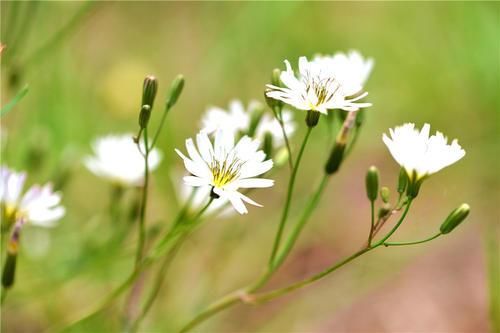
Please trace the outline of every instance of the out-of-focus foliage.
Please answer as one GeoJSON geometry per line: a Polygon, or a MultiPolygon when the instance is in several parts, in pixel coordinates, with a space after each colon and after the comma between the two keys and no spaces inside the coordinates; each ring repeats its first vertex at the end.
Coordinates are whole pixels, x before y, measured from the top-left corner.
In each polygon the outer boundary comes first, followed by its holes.
{"type": "MultiPolygon", "coordinates": [[[[2,163],[29,171],[29,183],[51,180],[62,189],[68,214],[54,230],[27,229],[23,236],[16,285],[2,310],[2,329],[6,332],[34,332],[73,319],[100,300],[130,272],[135,241],[132,236],[113,248],[103,246],[123,221],[109,221],[110,185],[90,174],[79,162],[90,150],[90,140],[101,134],[136,131],[142,80],[147,73],[158,76],[160,86],[152,121],[157,125],[170,80],[178,73],[184,74],[187,83],[158,143],[165,159],[154,175],[148,223],[164,229],[176,213],[176,182],[168,170],[182,171],[181,162],[172,150],[197,131],[199,117],[208,105],[225,106],[231,98],[263,99],[263,90],[274,67],[283,68],[283,58],[295,63],[299,57],[354,48],[375,59],[375,67],[366,88],[373,103],[355,150],[337,175],[292,256],[270,285],[276,286],[307,276],[357,248],[365,238],[369,228],[369,206],[364,193],[364,173],[372,163],[380,168],[380,185],[394,188],[399,170],[383,145],[380,135],[390,127],[411,121],[421,126],[424,122],[458,140],[468,153],[462,161],[430,178],[424,186],[407,223],[397,235],[401,240],[421,239],[435,232],[448,213],[461,202],[468,202],[474,211],[467,222],[449,236],[417,248],[379,250],[307,290],[262,307],[239,307],[217,317],[201,328],[206,331],[323,331],[355,329],[362,331],[488,331],[488,293],[484,249],[496,248],[482,244],[483,233],[498,234],[499,196],[498,152],[500,148],[500,80],[499,57],[500,7],[498,3],[441,2],[437,3],[357,3],[289,2],[285,3],[169,2],[1,2],[1,42],[7,46],[2,53],[1,101],[4,107],[26,83],[31,91],[2,119],[2,163]],[[355,317],[342,315],[351,311],[364,319],[352,327],[355,317]],[[384,304],[385,295],[398,300],[399,304],[384,304]],[[436,285],[440,293],[425,293],[436,285]]],[[[219,296],[254,279],[267,262],[286,188],[287,169],[278,174],[275,188],[256,192],[254,197],[266,207],[252,208],[249,215],[209,221],[187,242],[171,268],[159,299],[142,327],[149,331],[171,331],[219,296]]],[[[294,209],[297,213],[311,191],[327,155],[326,126],[318,126],[301,168],[294,209]]],[[[116,329],[108,318],[120,318],[123,301],[105,313],[106,320],[88,320],[80,329],[91,332],[116,329]]],[[[301,127],[293,144],[296,148],[303,131],[303,111],[294,113],[301,127]]],[[[128,191],[124,201],[124,210],[136,200],[137,192],[128,191]]]]}

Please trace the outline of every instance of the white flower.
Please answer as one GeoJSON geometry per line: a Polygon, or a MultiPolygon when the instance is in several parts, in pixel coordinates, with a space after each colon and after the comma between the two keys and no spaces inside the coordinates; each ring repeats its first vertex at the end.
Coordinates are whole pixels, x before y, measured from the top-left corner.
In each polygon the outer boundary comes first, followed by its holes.
{"type": "MultiPolygon", "coordinates": [[[[110,135],[99,138],[94,141],[92,146],[95,156],[88,156],[84,159],[84,163],[87,168],[96,175],[125,186],[136,185],[142,185],[144,176],[144,159],[133,140],[133,134],[129,133],[121,135],[110,135]]],[[[150,171],[156,170],[161,160],[161,154],[155,147],[149,154],[149,167],[150,171]]]]}
{"type": "Polygon", "coordinates": [[[46,227],[54,226],[56,221],[63,217],[65,213],[65,208],[60,205],[61,199],[61,194],[53,192],[51,183],[43,186],[37,185],[33,185],[27,192],[22,195],[24,185],[26,178],[26,173],[22,173],[16,172],[4,166],[0,167],[0,202],[2,210],[2,217],[6,219],[7,224],[18,222],[28,222],[34,225],[46,227]]]}
{"type": "Polygon", "coordinates": [[[372,58],[364,59],[362,55],[357,50],[350,50],[347,54],[340,52],[335,53],[333,56],[325,55],[316,55],[312,61],[331,72],[334,77],[340,82],[347,96],[352,96],[362,92],[365,83],[372,70],[374,62],[372,58]]]}
{"type": "MultiPolygon", "coordinates": [[[[248,134],[251,125],[252,113],[263,108],[262,104],[254,100],[251,101],[246,109],[240,100],[231,100],[228,111],[218,107],[211,107],[205,113],[202,119],[202,131],[208,134],[214,133],[218,130],[223,130],[231,133],[235,136],[239,134],[248,134]]],[[[268,114],[264,114],[260,120],[255,131],[254,137],[262,141],[267,132],[271,133],[275,145],[280,146],[284,144],[284,140],[282,130],[278,120],[268,114]]],[[[282,114],[284,126],[287,136],[291,136],[295,130],[292,113],[288,110],[283,110],[282,114]]]]}
{"type": "Polygon", "coordinates": [[[423,178],[440,170],[445,167],[450,165],[461,159],[465,154],[465,152],[458,143],[456,139],[451,142],[451,144],[447,144],[447,139],[443,134],[439,132],[429,137],[430,125],[425,123],[420,133],[413,123],[407,123],[394,129],[389,129],[390,138],[384,133],[383,140],[394,158],[406,171],[410,178],[416,173],[417,180],[423,178]]]}
{"type": "Polygon", "coordinates": [[[272,179],[254,178],[268,171],[274,166],[272,160],[265,160],[265,155],[263,151],[258,150],[259,140],[253,140],[247,136],[242,137],[235,146],[234,137],[230,132],[219,130],[215,133],[214,146],[210,140],[206,132],[200,132],[196,138],[197,148],[191,138],[186,140],[186,147],[189,158],[176,149],[176,151],[183,160],[186,168],[192,175],[183,178],[186,184],[195,187],[211,186],[211,196],[217,196],[224,200],[229,200],[233,206],[241,215],[248,212],[244,202],[258,206],[262,206],[237,191],[241,188],[261,188],[270,187],[275,183],[272,179]]]}
{"type": "Polygon", "coordinates": [[[364,97],[369,93],[360,91],[358,95],[354,97],[350,97],[352,90],[351,86],[344,87],[340,78],[337,78],[330,64],[327,64],[323,61],[313,61],[309,62],[305,57],[299,57],[299,74],[296,78],[289,61],[285,59],[286,71],[281,72],[280,78],[285,87],[279,87],[271,85],[267,85],[266,95],[271,98],[280,100],[298,109],[316,111],[326,114],[329,109],[342,109],[348,111],[356,111],[360,108],[372,106],[370,103],[356,102],[364,97]]]}
{"type": "MultiPolygon", "coordinates": [[[[207,110],[202,118],[202,131],[211,134],[220,129],[230,132],[235,135],[239,132],[246,132],[249,127],[251,118],[250,113],[246,111],[241,101],[237,100],[232,100],[229,104],[229,109],[227,110],[217,107],[211,107],[207,110]]],[[[255,108],[255,104],[251,102],[248,109],[250,110],[255,108]]]]}

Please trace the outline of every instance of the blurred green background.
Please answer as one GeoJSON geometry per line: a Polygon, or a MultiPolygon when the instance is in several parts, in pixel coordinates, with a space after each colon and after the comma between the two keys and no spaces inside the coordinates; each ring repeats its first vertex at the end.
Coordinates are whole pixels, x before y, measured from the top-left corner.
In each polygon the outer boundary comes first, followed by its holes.
{"type": "MultiPolygon", "coordinates": [[[[383,131],[405,122],[428,123],[458,141],[468,153],[463,160],[431,177],[424,186],[406,223],[396,235],[395,240],[415,240],[433,235],[449,212],[464,201],[473,207],[468,222],[449,235],[422,246],[381,249],[362,258],[315,285],[263,306],[237,306],[202,325],[194,331],[210,332],[494,332],[493,320],[499,300],[498,261],[500,115],[500,3],[473,2],[406,3],[246,2],[1,2],[1,43],[7,45],[1,56],[1,100],[3,106],[26,84],[30,86],[27,96],[2,119],[2,164],[29,172],[28,183],[55,181],[64,193],[63,202],[69,211],[58,227],[48,231],[29,227],[24,230],[16,284],[2,309],[2,332],[39,332],[69,321],[97,303],[126,277],[132,266],[135,237],[131,237],[119,248],[110,249],[103,245],[115,227],[107,217],[111,185],[89,173],[79,162],[90,150],[90,142],[98,135],[136,131],[142,81],[147,73],[158,76],[160,87],[152,122],[157,123],[170,82],[178,72],[186,77],[185,89],[158,143],[166,158],[154,174],[148,224],[165,227],[176,213],[177,202],[168,169],[181,173],[182,165],[173,150],[198,131],[200,116],[209,105],[225,107],[232,98],[263,100],[263,90],[273,68],[283,68],[284,58],[295,64],[299,56],[358,49],[363,55],[375,58],[375,66],[366,88],[373,106],[367,112],[367,119],[355,150],[329,185],[322,202],[286,264],[267,287],[278,287],[318,271],[357,249],[367,236],[369,224],[369,205],[364,192],[364,173],[371,164],[380,167],[382,184],[394,189],[398,168],[381,141],[383,131]]],[[[217,298],[254,280],[266,265],[285,195],[288,170],[284,168],[276,174],[276,186],[252,194],[265,208],[251,207],[249,215],[209,221],[184,245],[169,272],[159,298],[141,328],[145,332],[170,332],[217,298]]],[[[301,170],[292,213],[295,217],[318,180],[329,149],[325,141],[326,125],[315,130],[301,170]]],[[[75,331],[98,332],[117,331],[123,304],[122,299],[103,314],[76,327],[75,331]]],[[[296,150],[304,131],[303,112],[295,111],[299,129],[292,143],[296,150]]],[[[127,194],[131,202],[136,194],[132,190],[127,194]]]]}

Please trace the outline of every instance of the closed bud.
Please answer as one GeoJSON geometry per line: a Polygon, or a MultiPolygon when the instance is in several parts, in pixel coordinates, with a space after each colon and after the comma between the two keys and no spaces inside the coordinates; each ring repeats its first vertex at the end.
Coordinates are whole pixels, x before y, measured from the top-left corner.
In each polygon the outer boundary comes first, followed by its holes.
{"type": "Polygon", "coordinates": [[[391,212],[391,208],[389,204],[384,204],[378,211],[378,218],[382,218],[386,216],[391,212]]]}
{"type": "Polygon", "coordinates": [[[390,192],[389,188],[386,187],[382,187],[380,191],[381,198],[384,203],[388,203],[390,198],[390,192]]]}
{"type": "Polygon", "coordinates": [[[277,68],[273,69],[271,77],[271,84],[277,87],[280,87],[281,85],[281,80],[280,78],[281,74],[281,70],[277,68]]]}
{"type": "Polygon", "coordinates": [[[271,133],[267,132],[268,133],[265,133],[263,144],[263,151],[268,159],[272,157],[273,145],[273,137],[271,133]]]}
{"type": "Polygon", "coordinates": [[[2,287],[7,289],[13,286],[15,279],[16,266],[17,260],[17,256],[19,244],[20,233],[22,222],[18,222],[14,227],[13,232],[7,245],[7,254],[5,262],[2,273],[2,287]]]}
{"type": "Polygon", "coordinates": [[[316,111],[307,111],[306,118],[306,122],[307,126],[311,128],[316,126],[318,123],[320,115],[320,113],[316,111]]]}
{"type": "Polygon", "coordinates": [[[140,114],[139,117],[139,124],[141,129],[145,128],[148,125],[151,114],[151,110],[152,110],[150,105],[143,105],[141,108],[140,114]]]}
{"type": "Polygon", "coordinates": [[[150,75],[148,75],[144,80],[143,87],[142,102],[141,106],[148,105],[150,106],[150,109],[152,109],[158,88],[158,84],[157,80],[154,76],[150,75]]]}
{"type": "Polygon", "coordinates": [[[339,168],[343,159],[343,157],[344,151],[346,146],[345,143],[340,142],[336,142],[333,148],[326,165],[325,168],[325,172],[328,174],[332,174],[338,171],[339,168]]]}
{"type": "Polygon", "coordinates": [[[379,174],[378,170],[375,166],[371,166],[368,171],[365,178],[366,191],[368,199],[373,202],[377,199],[379,187],[379,174]]]}
{"type": "Polygon", "coordinates": [[[401,167],[399,174],[397,188],[398,193],[402,194],[403,193],[405,192],[408,180],[408,177],[406,171],[402,168],[401,167]]]}
{"type": "Polygon", "coordinates": [[[171,108],[174,104],[175,105],[183,89],[184,85],[184,78],[182,75],[178,75],[173,81],[171,85],[167,100],[167,108],[171,108]]]}
{"type": "Polygon", "coordinates": [[[464,203],[460,206],[451,212],[450,214],[442,224],[440,228],[441,233],[444,234],[448,234],[454,229],[461,223],[463,222],[468,215],[470,211],[470,207],[469,205],[464,203]]]}

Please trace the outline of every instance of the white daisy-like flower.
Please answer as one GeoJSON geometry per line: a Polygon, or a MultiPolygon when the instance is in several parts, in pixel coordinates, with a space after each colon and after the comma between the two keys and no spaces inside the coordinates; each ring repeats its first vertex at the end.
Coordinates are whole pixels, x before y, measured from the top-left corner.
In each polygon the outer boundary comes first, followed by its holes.
{"type": "Polygon", "coordinates": [[[347,96],[353,96],[362,93],[363,88],[373,68],[374,60],[371,58],[364,59],[360,52],[355,50],[351,50],[346,54],[342,52],[338,52],[333,55],[316,55],[312,61],[323,68],[327,68],[341,84],[347,96]]]}
{"type": "Polygon", "coordinates": [[[429,137],[430,128],[430,124],[425,124],[420,132],[413,123],[407,123],[394,129],[389,129],[390,137],[383,133],[383,140],[395,160],[404,168],[411,180],[417,181],[442,169],[460,160],[466,154],[455,138],[449,145],[448,140],[442,133],[437,131],[436,134],[429,137]]]}
{"type": "MultiPolygon", "coordinates": [[[[223,130],[231,133],[235,136],[240,133],[247,134],[251,125],[252,117],[252,112],[263,108],[262,104],[255,100],[250,101],[246,109],[240,100],[232,100],[229,105],[228,111],[218,107],[212,107],[207,110],[202,118],[202,131],[210,134],[214,133],[218,130],[223,130]]],[[[284,145],[284,140],[282,130],[279,122],[275,118],[268,114],[264,114],[260,120],[255,131],[254,137],[262,141],[266,133],[270,133],[273,138],[273,143],[279,146],[284,145]]],[[[292,113],[288,110],[283,110],[282,115],[285,131],[290,138],[295,130],[295,125],[292,113]]]]}
{"type": "Polygon", "coordinates": [[[227,131],[218,130],[215,134],[214,145],[210,140],[207,133],[202,131],[196,137],[197,148],[191,138],[187,139],[185,144],[189,157],[186,156],[177,149],[175,150],[183,160],[186,168],[191,175],[183,178],[186,184],[195,187],[210,187],[212,196],[225,200],[229,200],[233,206],[241,215],[248,212],[244,202],[257,206],[261,206],[237,190],[241,188],[264,188],[273,186],[275,181],[256,177],[270,170],[273,165],[272,160],[266,160],[264,152],[258,149],[260,142],[252,139],[247,136],[242,137],[235,146],[233,134],[227,131]]]}
{"type": "Polygon", "coordinates": [[[356,111],[362,108],[371,106],[371,103],[356,102],[369,94],[360,90],[356,96],[351,96],[352,88],[349,86],[344,87],[341,80],[336,77],[330,65],[322,61],[308,61],[306,57],[299,57],[299,70],[298,77],[296,77],[288,60],[285,60],[286,70],[281,72],[280,79],[286,87],[279,87],[272,85],[267,85],[266,95],[271,98],[280,100],[298,109],[309,111],[316,111],[325,114],[331,109],[342,109],[346,111],[356,111]]]}
{"type": "MultiPolygon", "coordinates": [[[[137,145],[133,140],[133,134],[128,133],[120,135],[109,135],[98,138],[93,142],[92,147],[95,155],[86,157],[83,162],[87,168],[96,175],[107,179],[124,186],[139,186],[143,184],[145,167],[144,162],[144,158],[138,149],[137,145]]],[[[161,153],[155,148],[149,152],[149,170],[152,171],[157,168],[161,160],[161,153]]]]}
{"type": "Polygon", "coordinates": [[[51,183],[42,186],[38,185],[34,185],[23,194],[23,190],[26,177],[26,173],[22,172],[16,172],[3,165],[0,169],[0,202],[2,213],[2,218],[5,218],[6,225],[11,225],[15,222],[26,223],[44,227],[51,227],[55,225],[57,221],[63,217],[65,213],[65,208],[60,205],[61,199],[61,194],[53,191],[51,183]]]}

